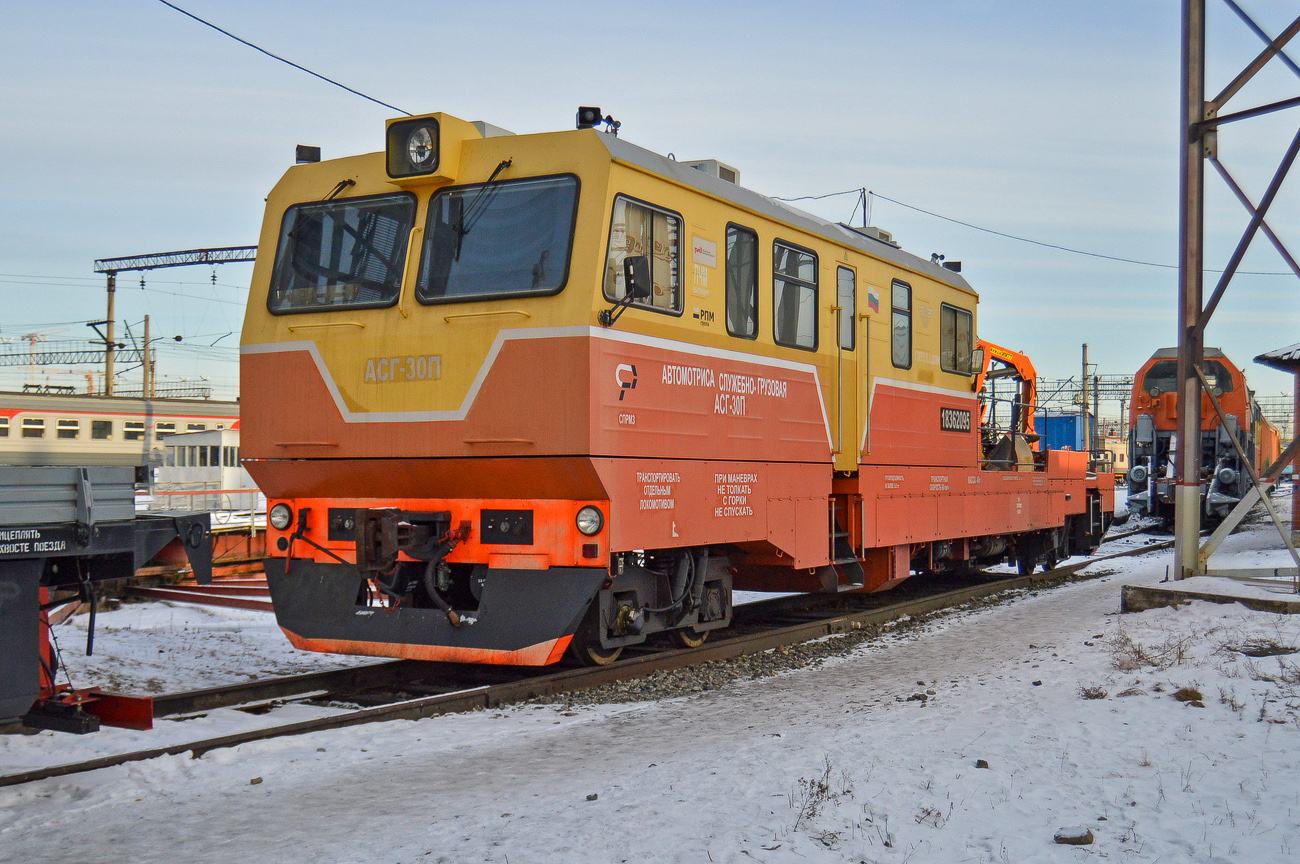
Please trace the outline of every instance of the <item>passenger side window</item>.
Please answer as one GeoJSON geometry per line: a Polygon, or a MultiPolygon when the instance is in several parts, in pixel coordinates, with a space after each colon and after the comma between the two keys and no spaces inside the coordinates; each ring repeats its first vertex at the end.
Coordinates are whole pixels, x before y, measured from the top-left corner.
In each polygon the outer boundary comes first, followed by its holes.
{"type": "Polygon", "coordinates": [[[944,371],[969,375],[972,371],[973,333],[973,315],[968,311],[944,303],[941,307],[941,367],[944,371]]]}
{"type": "Polygon", "coordinates": [[[726,236],[725,284],[727,330],[731,335],[751,339],[756,338],[758,330],[758,289],[757,276],[758,258],[757,235],[751,230],[734,225],[728,225],[726,236]]]}
{"type": "Polygon", "coordinates": [[[892,285],[891,358],[893,365],[898,368],[912,368],[912,353],[911,290],[910,286],[900,281],[894,281],[892,285]]]}
{"type": "Polygon", "coordinates": [[[618,301],[626,295],[623,259],[629,256],[646,256],[650,262],[652,294],[648,300],[636,300],[630,305],[679,314],[682,310],[680,265],[681,219],[675,214],[619,196],[615,199],[603,289],[607,300],[618,301]]]}
{"type": "Polygon", "coordinates": [[[853,270],[842,266],[837,268],[837,304],[840,308],[839,317],[839,347],[844,350],[855,350],[856,298],[856,275],[853,270]]]}
{"type": "Polygon", "coordinates": [[[111,438],[112,434],[112,421],[93,420],[91,423],[91,429],[92,439],[99,440],[106,440],[111,438]]]}
{"type": "Polygon", "coordinates": [[[779,344],[813,350],[817,348],[818,304],[818,263],[815,253],[777,241],[774,245],[773,258],[773,332],[775,341],[779,344]]]}

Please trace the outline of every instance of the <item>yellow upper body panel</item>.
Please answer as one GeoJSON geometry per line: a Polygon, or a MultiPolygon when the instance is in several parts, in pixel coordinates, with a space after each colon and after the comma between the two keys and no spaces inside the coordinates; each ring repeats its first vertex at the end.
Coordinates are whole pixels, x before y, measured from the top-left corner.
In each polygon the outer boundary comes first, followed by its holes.
{"type": "Polygon", "coordinates": [[[831,223],[591,129],[529,135],[462,136],[443,145],[456,147],[453,179],[389,178],[384,152],[292,167],[269,194],[242,337],[245,354],[307,346],[335,388],[340,409],[356,415],[462,410],[502,331],[601,326],[599,317],[622,289],[619,263],[625,253],[648,252],[656,286],[655,298],[630,305],[613,326],[616,330],[698,346],[816,366],[837,469],[855,470],[873,382],[877,377],[917,388],[971,394],[971,376],[944,369],[940,309],[946,304],[968,313],[972,331],[977,297],[960,276],[853,229],[831,223]],[[534,268],[553,283],[562,265],[568,275],[554,291],[419,301],[415,287],[435,250],[429,233],[431,200],[444,211],[454,195],[439,190],[475,187],[461,195],[460,238],[472,237],[473,211],[518,180],[553,177],[575,178],[577,191],[568,264],[541,256],[534,268]],[[391,241],[390,257],[405,256],[395,297],[371,308],[306,305],[274,313],[267,307],[287,244],[300,241],[292,214],[341,202],[381,200],[375,196],[395,196],[396,206],[415,208],[406,242],[391,241]],[[728,230],[756,239],[757,324],[752,334],[734,335],[728,328],[728,230]],[[777,343],[778,267],[778,256],[802,281],[783,297],[805,299],[797,314],[785,307],[787,326],[798,326],[803,346],[777,343]],[[900,365],[890,302],[897,302],[896,282],[908,288],[909,363],[900,365]],[[836,285],[846,280],[854,287],[856,308],[841,307],[836,285]],[[654,237],[651,249],[641,249],[630,236],[654,237]],[[852,348],[840,348],[840,332],[849,332],[852,348]]]}

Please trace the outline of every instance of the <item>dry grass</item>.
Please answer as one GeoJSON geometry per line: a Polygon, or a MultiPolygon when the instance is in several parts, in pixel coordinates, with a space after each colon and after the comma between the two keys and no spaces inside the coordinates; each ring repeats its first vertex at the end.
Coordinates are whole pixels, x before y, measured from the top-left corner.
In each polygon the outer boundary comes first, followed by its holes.
{"type": "Polygon", "coordinates": [[[1098,700],[1105,699],[1109,695],[1108,690],[1103,687],[1102,686],[1081,686],[1079,692],[1080,697],[1086,700],[1098,700]]]}
{"type": "Polygon", "coordinates": [[[1182,635],[1170,634],[1159,644],[1144,644],[1137,641],[1124,632],[1120,632],[1111,641],[1109,647],[1113,667],[1120,671],[1135,671],[1146,668],[1164,670],[1191,660],[1192,648],[1196,641],[1196,635],[1182,635]]]}

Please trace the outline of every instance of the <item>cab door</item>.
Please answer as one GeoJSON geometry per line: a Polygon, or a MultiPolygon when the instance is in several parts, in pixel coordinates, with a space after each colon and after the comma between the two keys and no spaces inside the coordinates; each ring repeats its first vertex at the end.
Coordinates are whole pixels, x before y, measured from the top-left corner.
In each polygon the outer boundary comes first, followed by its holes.
{"type": "Polygon", "coordinates": [[[836,355],[833,376],[835,380],[832,436],[835,456],[834,466],[836,471],[857,471],[861,436],[859,421],[861,410],[861,383],[859,373],[859,355],[866,345],[860,345],[859,332],[857,301],[857,275],[855,270],[843,263],[836,266],[836,301],[832,308],[836,325],[836,355]]]}

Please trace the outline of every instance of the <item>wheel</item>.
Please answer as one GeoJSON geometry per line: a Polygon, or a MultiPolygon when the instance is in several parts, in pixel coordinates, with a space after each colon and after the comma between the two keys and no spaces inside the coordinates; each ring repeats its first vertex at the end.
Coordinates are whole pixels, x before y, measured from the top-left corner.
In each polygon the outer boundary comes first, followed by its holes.
{"type": "Polygon", "coordinates": [[[622,646],[607,649],[601,644],[599,632],[600,622],[599,601],[593,601],[572,639],[566,653],[571,660],[584,667],[609,665],[618,659],[622,651],[622,646]]]}
{"type": "Polygon", "coordinates": [[[670,638],[674,646],[685,649],[694,649],[699,647],[707,641],[710,631],[698,631],[693,627],[685,627],[670,631],[670,638]]]}

